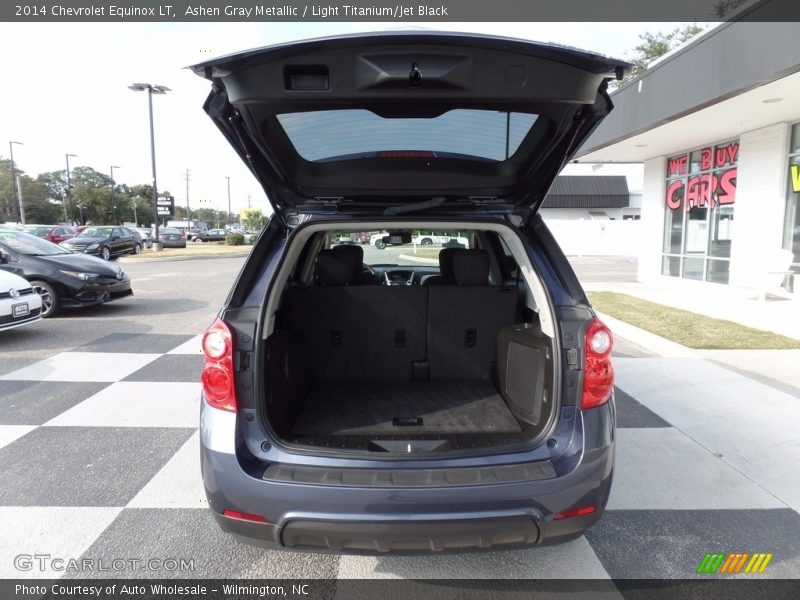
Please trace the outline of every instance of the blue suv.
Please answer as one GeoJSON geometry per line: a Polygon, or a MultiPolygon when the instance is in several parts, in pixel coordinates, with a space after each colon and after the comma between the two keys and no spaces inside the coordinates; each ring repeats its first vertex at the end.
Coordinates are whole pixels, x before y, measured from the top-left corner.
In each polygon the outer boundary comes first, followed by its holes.
{"type": "Polygon", "coordinates": [[[555,177],[612,107],[606,85],[630,65],[582,51],[510,39],[458,34],[409,32],[330,38],[275,46],[216,59],[191,67],[212,84],[204,109],[262,184],[274,210],[216,319],[203,338],[201,433],[202,476],[212,512],[223,529],[251,543],[297,550],[364,553],[456,551],[521,547],[575,539],[602,516],[609,495],[613,470],[615,425],[611,333],[596,316],[568,262],[537,212],[555,177]],[[386,249],[339,242],[346,236],[365,238],[385,231],[386,249]],[[458,231],[459,244],[416,244],[421,231],[446,236],[458,231]]]}

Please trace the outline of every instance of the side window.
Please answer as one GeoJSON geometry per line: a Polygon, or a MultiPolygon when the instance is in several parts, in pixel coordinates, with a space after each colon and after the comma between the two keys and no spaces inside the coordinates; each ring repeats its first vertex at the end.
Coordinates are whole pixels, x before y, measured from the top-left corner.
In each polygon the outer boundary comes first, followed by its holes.
{"type": "Polygon", "coordinates": [[[520,274],[518,264],[514,258],[510,249],[505,241],[502,237],[498,236],[496,237],[502,250],[501,260],[502,262],[501,267],[503,271],[503,275],[508,279],[518,279],[520,274]]]}
{"type": "Polygon", "coordinates": [[[113,228],[111,232],[111,236],[114,237],[121,237],[123,234],[120,229],[121,228],[113,228]]]}

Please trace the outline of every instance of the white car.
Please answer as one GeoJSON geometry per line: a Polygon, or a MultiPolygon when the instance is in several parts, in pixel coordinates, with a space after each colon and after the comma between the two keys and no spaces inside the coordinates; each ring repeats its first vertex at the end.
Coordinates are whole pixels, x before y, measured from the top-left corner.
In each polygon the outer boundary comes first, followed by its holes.
{"type": "Polygon", "coordinates": [[[14,328],[41,320],[42,299],[39,294],[34,293],[30,283],[22,277],[0,269],[0,331],[14,328]]]}
{"type": "Polygon", "coordinates": [[[431,234],[420,234],[413,238],[413,242],[414,244],[426,246],[431,245],[444,245],[450,243],[459,244],[465,248],[469,248],[469,241],[467,238],[460,236],[455,236],[437,233],[431,234]]]}

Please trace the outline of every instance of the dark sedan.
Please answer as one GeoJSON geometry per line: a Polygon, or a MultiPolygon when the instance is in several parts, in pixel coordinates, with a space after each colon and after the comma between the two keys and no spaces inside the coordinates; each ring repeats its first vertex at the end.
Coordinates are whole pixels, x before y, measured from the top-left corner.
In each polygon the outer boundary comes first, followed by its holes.
{"type": "Polygon", "coordinates": [[[186,248],[186,234],[176,228],[166,227],[159,227],[159,241],[163,248],[186,248]]]}
{"type": "Polygon", "coordinates": [[[71,252],[60,246],[21,231],[2,229],[0,233],[0,269],[14,273],[28,280],[35,292],[42,296],[42,316],[51,317],[58,313],[61,308],[97,305],[133,294],[130,279],[121,268],[94,257],[71,252]]]}
{"type": "Polygon", "coordinates": [[[224,229],[210,229],[196,235],[194,240],[200,242],[225,241],[228,231],[224,229]]]}
{"type": "Polygon", "coordinates": [[[88,226],[75,237],[60,244],[65,248],[72,251],[95,255],[106,260],[126,254],[137,254],[141,252],[143,243],[140,236],[126,227],[112,226],[88,226]]]}

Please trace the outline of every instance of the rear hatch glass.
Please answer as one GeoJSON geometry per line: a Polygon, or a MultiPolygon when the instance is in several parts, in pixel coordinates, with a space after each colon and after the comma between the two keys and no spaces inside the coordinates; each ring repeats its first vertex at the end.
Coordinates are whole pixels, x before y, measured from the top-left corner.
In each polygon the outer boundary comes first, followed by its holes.
{"type": "Polygon", "coordinates": [[[536,121],[537,115],[530,114],[470,109],[453,109],[433,118],[386,118],[364,109],[350,109],[281,114],[277,118],[298,154],[307,161],[343,160],[370,157],[401,158],[418,156],[435,158],[446,155],[492,161],[502,161],[514,154],[536,121]]]}

